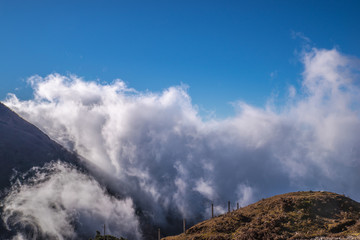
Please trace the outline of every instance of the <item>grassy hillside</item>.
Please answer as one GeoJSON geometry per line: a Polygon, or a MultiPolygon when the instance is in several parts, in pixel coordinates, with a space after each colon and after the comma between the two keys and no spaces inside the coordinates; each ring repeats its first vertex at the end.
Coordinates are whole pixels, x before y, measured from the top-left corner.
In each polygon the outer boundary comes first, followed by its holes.
{"type": "MultiPolygon", "coordinates": [[[[126,239],[121,237],[119,238],[109,235],[104,235],[106,236],[100,235],[102,234],[98,231],[96,231],[96,237],[95,235],[94,240],[128,240],[126,239]]],[[[92,238],[88,239],[91,240],[92,240],[92,238]]]]}
{"type": "Polygon", "coordinates": [[[185,234],[164,238],[167,240],[177,240],[188,239],[206,240],[215,239],[220,240],[237,239],[307,239],[319,236],[337,237],[352,236],[358,236],[360,233],[360,203],[352,200],[342,195],[329,192],[298,192],[279,195],[266,199],[232,212],[207,220],[196,225],[187,230],[185,234]]]}

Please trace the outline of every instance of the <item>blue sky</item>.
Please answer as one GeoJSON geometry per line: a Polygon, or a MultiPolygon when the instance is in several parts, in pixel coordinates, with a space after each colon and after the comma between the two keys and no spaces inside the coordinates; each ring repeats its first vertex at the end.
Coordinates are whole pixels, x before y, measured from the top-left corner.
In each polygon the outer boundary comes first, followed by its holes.
{"type": "Polygon", "coordinates": [[[240,100],[256,106],[264,106],[268,98],[278,94],[280,102],[289,85],[299,86],[303,66],[299,61],[298,53],[306,43],[313,47],[330,49],[335,47],[345,54],[360,57],[360,25],[360,1],[186,1],[182,0],[150,1],[16,1],[0,1],[0,99],[5,99],[7,93],[13,92],[22,99],[31,98],[32,91],[26,83],[27,78],[36,74],[43,76],[56,72],[62,74],[75,74],[87,80],[98,80],[109,83],[118,78],[123,80],[131,87],[141,91],[161,91],[165,88],[183,83],[189,86],[189,94],[202,112],[215,111],[217,117],[224,117],[234,114],[230,103],[240,100]],[[294,38],[294,33],[309,38],[309,43],[301,37],[294,38]]]}

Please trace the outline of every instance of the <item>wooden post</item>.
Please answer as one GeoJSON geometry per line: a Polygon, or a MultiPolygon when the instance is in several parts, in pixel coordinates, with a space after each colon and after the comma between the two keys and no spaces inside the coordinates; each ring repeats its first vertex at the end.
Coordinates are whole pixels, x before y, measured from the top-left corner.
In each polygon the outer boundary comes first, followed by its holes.
{"type": "Polygon", "coordinates": [[[158,240],[160,240],[161,239],[160,228],[158,228],[158,240]]]}
{"type": "Polygon", "coordinates": [[[106,239],[105,232],[105,223],[104,226],[104,239],[106,239]]]}
{"type": "Polygon", "coordinates": [[[239,203],[237,201],[237,209],[239,209],[239,203]]]}
{"type": "Polygon", "coordinates": [[[185,235],[186,233],[186,221],[184,217],[183,222],[183,231],[185,235]]]}
{"type": "Polygon", "coordinates": [[[214,215],[214,207],[212,202],[211,207],[211,216],[213,219],[214,215]]]}
{"type": "Polygon", "coordinates": [[[230,213],[230,201],[228,201],[228,213],[230,213]]]}

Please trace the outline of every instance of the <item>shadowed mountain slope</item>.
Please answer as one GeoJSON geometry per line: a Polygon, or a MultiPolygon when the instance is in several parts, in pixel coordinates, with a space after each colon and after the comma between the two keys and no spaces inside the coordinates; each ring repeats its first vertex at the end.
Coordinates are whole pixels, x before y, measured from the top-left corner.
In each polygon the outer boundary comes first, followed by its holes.
{"type": "Polygon", "coordinates": [[[69,152],[60,145],[55,142],[33,125],[24,120],[11,110],[0,102],[0,165],[0,188],[3,189],[10,186],[10,178],[14,173],[15,171],[24,172],[35,166],[42,166],[44,163],[60,159],[64,161],[76,164],[77,160],[77,156],[69,152]]]}
{"type": "MultiPolygon", "coordinates": [[[[25,173],[33,167],[36,166],[42,167],[44,164],[53,160],[61,160],[78,166],[78,157],[74,154],[69,152],[63,147],[52,140],[45,134],[36,127],[23,119],[3,104],[0,101],[0,193],[1,191],[0,197],[2,198],[7,194],[7,190],[11,185],[11,177],[18,173],[25,173]]],[[[14,234],[7,230],[3,222],[0,225],[0,239],[8,239],[14,234]]]]}
{"type": "Polygon", "coordinates": [[[359,236],[360,232],[360,203],[341,195],[329,192],[298,192],[279,195],[263,200],[240,209],[211,219],[200,223],[187,230],[185,234],[164,238],[167,240],[175,240],[190,239],[205,240],[216,239],[220,240],[235,239],[309,239],[321,236],[334,237],[359,236]]]}

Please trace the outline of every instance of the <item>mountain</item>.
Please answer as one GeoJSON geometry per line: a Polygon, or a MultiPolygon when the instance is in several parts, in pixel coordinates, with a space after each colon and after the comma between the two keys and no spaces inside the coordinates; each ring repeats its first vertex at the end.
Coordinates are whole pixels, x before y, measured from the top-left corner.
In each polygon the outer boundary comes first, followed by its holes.
{"type": "MultiPolygon", "coordinates": [[[[125,226],[131,230],[121,228],[121,232],[133,239],[137,232],[129,233],[137,227],[135,223],[126,223],[128,219],[136,221],[131,212],[125,212],[132,206],[122,198],[120,191],[115,187],[116,183],[100,169],[90,162],[74,153],[70,152],[50,138],[38,128],[22,118],[6,106],[0,102],[0,218],[0,239],[35,239],[39,240],[46,239],[88,239],[93,236],[93,232],[108,220],[112,229],[117,229],[113,225],[125,226]],[[117,214],[112,214],[105,211],[101,214],[98,209],[102,209],[102,206],[94,206],[100,204],[106,204],[105,208],[113,209],[117,214]],[[112,220],[121,218],[124,222],[118,223],[112,220]],[[16,195],[20,191],[23,195],[16,195]],[[123,209],[115,209],[115,206],[123,209]]],[[[154,231],[149,217],[139,214],[141,230],[144,235],[150,235],[147,239],[154,239],[151,235],[154,231]]],[[[93,239],[125,239],[107,235],[106,238],[98,234],[93,239]]],[[[139,213],[142,209],[136,208],[139,213]]]]}
{"type": "Polygon", "coordinates": [[[220,239],[218,240],[239,239],[309,239],[317,237],[336,237],[336,239],[340,239],[351,236],[354,237],[360,235],[360,203],[357,202],[345,196],[329,192],[299,192],[283,194],[268,198],[243,208],[221,215],[200,223],[187,230],[185,234],[164,238],[164,240],[180,240],[185,239],[189,240],[194,239],[201,240],[220,239]]]}
{"type": "Polygon", "coordinates": [[[10,177],[16,172],[25,172],[34,166],[42,166],[47,162],[58,159],[75,164],[79,161],[76,155],[67,151],[66,149],[52,140],[45,134],[36,127],[23,119],[3,104],[0,101],[0,162],[1,166],[0,171],[0,190],[10,186],[10,177]]]}
{"type": "MultiPolygon", "coordinates": [[[[8,193],[8,189],[10,189],[12,176],[16,174],[24,173],[36,166],[42,167],[46,163],[56,160],[61,159],[61,161],[67,162],[77,166],[79,166],[79,161],[77,155],[68,151],[63,147],[52,140],[45,134],[36,127],[23,119],[3,104],[0,102],[0,176],[0,200],[8,193]]],[[[3,222],[0,226],[0,239],[9,239],[14,233],[7,230],[3,222]]],[[[0,212],[2,212],[1,207],[0,212]]]]}

